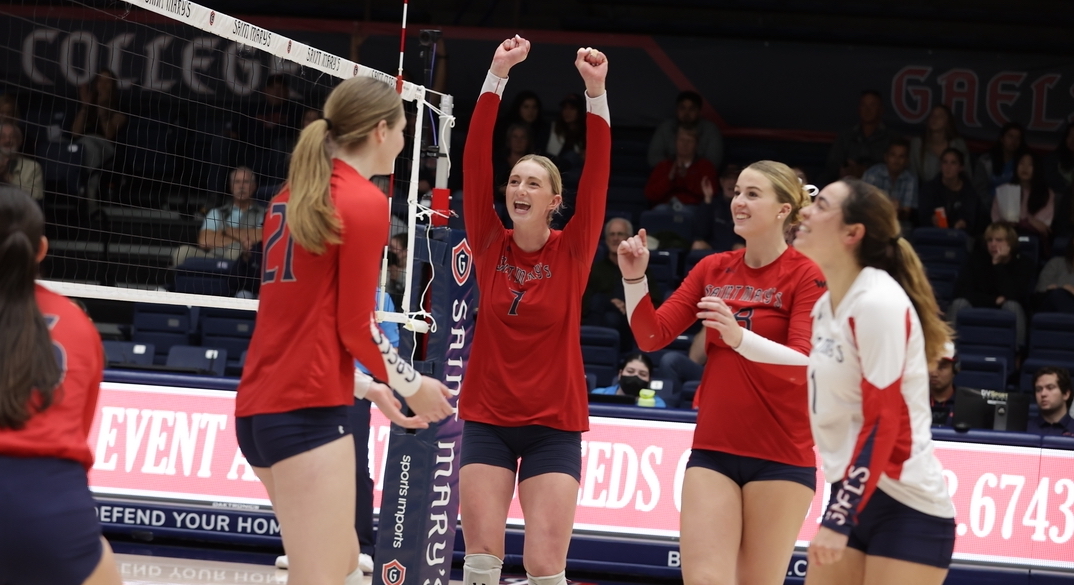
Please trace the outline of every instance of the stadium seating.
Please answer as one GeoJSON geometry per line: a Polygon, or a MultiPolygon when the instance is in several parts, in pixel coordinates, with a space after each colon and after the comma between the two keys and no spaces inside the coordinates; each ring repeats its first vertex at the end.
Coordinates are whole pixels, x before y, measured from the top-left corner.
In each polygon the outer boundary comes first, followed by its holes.
{"type": "Polygon", "coordinates": [[[619,333],[614,329],[595,326],[581,326],[581,346],[586,372],[596,375],[596,387],[604,387],[610,385],[618,372],[619,354],[619,333]]]}
{"type": "Polygon", "coordinates": [[[1074,315],[1059,313],[1037,313],[1030,321],[1028,354],[1021,370],[1019,388],[1026,391],[1032,391],[1033,376],[1040,367],[1051,366],[1064,367],[1074,372],[1074,315]]]}
{"type": "Polygon", "coordinates": [[[220,348],[227,350],[229,358],[227,362],[227,373],[231,375],[241,375],[242,364],[253,333],[256,315],[255,311],[246,311],[211,308],[202,308],[200,314],[201,345],[220,348]]]}
{"type": "Polygon", "coordinates": [[[171,347],[177,345],[186,345],[190,343],[191,323],[190,309],[186,306],[139,303],[135,305],[132,327],[132,341],[155,347],[154,364],[161,365],[165,364],[171,347]]]}
{"type": "Polygon", "coordinates": [[[227,356],[227,351],[220,348],[215,348],[179,345],[175,345],[170,348],[166,362],[167,366],[178,368],[188,368],[200,370],[204,373],[219,376],[225,375],[227,356]]]}
{"type": "Polygon", "coordinates": [[[954,382],[956,386],[1003,391],[1007,388],[1007,365],[1005,360],[991,356],[963,355],[959,357],[959,372],[955,377],[954,382]]]}
{"type": "Polygon", "coordinates": [[[123,341],[103,340],[102,342],[105,354],[107,364],[121,364],[152,365],[154,359],[155,349],[152,344],[147,344],[123,341]]]}
{"type": "Polygon", "coordinates": [[[956,343],[959,356],[969,356],[992,357],[1003,360],[1005,367],[1014,368],[1017,348],[1015,315],[1011,312],[999,309],[968,308],[959,312],[956,318],[956,343]]]}

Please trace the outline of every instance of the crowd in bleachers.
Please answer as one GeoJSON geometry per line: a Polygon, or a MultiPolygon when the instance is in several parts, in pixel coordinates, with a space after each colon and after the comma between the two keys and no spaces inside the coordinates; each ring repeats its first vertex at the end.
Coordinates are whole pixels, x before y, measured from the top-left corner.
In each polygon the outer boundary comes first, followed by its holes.
{"type": "MultiPolygon", "coordinates": [[[[74,256],[74,264],[53,262],[54,277],[164,287],[180,291],[256,297],[261,230],[266,204],[285,178],[289,153],[300,129],[318,116],[312,95],[300,100],[285,74],[270,75],[258,95],[233,111],[221,107],[187,111],[165,97],[131,105],[120,99],[115,75],[105,70],[80,89],[77,103],[0,95],[0,179],[28,190],[46,209],[57,257],[74,256]],[[130,269],[132,265],[156,267],[155,273],[130,269]],[[76,269],[97,259],[105,266],[76,269]]],[[[825,160],[783,160],[795,166],[803,182],[822,184],[850,174],[882,189],[897,203],[904,234],[914,245],[925,264],[940,305],[957,332],[963,377],[986,369],[994,389],[1031,391],[1036,367],[1074,364],[1074,248],[1070,243],[1074,214],[1074,124],[1057,133],[1052,151],[1029,149],[1023,128],[1014,121],[1003,126],[994,144],[974,152],[958,133],[950,109],[937,104],[919,130],[904,137],[883,123],[883,100],[876,91],[861,94],[857,124],[839,133],[825,160]],[[1049,331],[1071,334],[1058,345],[1049,331]]],[[[703,98],[694,92],[681,93],[670,116],[654,130],[616,129],[604,240],[597,249],[582,312],[588,335],[614,351],[586,353],[592,388],[615,388],[624,357],[637,350],[626,317],[615,251],[618,242],[645,227],[653,250],[648,279],[657,302],[671,294],[696,262],[706,255],[740,247],[729,211],[736,175],[753,157],[725,142],[717,126],[701,116],[703,98]]],[[[573,198],[585,155],[584,102],[575,94],[563,96],[551,117],[536,93],[526,91],[505,106],[498,124],[495,167],[501,185],[514,161],[531,152],[551,157],[563,172],[566,212],[555,220],[558,228],[570,220],[573,198]]],[[[658,397],[669,407],[688,407],[705,354],[691,349],[699,327],[692,328],[671,348],[650,356],[645,371],[664,383],[658,397]]],[[[169,347],[188,345],[145,340],[146,325],[133,324],[131,340],[152,348],[155,365],[168,363],[169,347]]],[[[186,316],[184,333],[190,342],[214,340],[214,320],[186,316]]],[[[394,243],[392,293],[399,292],[404,238],[394,243]]],[[[233,373],[242,356],[237,345],[228,345],[226,362],[233,373]]],[[[428,191],[430,181],[425,173],[420,189],[428,191]]],[[[454,210],[465,193],[456,192],[454,210]]]]}

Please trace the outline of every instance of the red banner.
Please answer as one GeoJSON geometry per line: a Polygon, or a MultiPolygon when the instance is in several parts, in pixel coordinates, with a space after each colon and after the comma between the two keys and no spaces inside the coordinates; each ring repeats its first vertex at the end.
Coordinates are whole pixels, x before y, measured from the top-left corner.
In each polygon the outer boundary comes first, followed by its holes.
{"type": "MultiPolygon", "coordinates": [[[[104,383],[89,441],[97,459],[89,478],[93,490],[100,495],[131,495],[201,502],[268,505],[266,494],[236,445],[233,392],[104,383]]],[[[1024,447],[938,442],[936,446],[957,511],[956,559],[1074,569],[1074,452],[1024,447]]],[[[626,535],[678,537],[681,484],[693,430],[692,424],[593,417],[583,443],[583,466],[575,530],[626,535]]],[[[389,426],[387,420],[374,409],[370,446],[376,507],[379,503],[389,426]]],[[[827,489],[819,489],[797,540],[804,547],[816,531],[827,489]]],[[[522,525],[521,508],[515,498],[508,523],[522,525]]],[[[818,473],[818,486],[826,486],[818,473]]]]}

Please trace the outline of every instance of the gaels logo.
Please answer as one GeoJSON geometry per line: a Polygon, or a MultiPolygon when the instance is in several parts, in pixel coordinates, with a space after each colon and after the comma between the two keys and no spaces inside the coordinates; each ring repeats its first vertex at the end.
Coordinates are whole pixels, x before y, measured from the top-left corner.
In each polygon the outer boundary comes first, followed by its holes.
{"type": "Polygon", "coordinates": [[[209,23],[210,25],[214,25],[215,19],[216,14],[215,11],[211,11],[209,17],[209,23]]]}
{"type": "Polygon", "coordinates": [[[286,52],[289,54],[291,52],[292,46],[292,42],[290,39],[287,44],[286,52]]]}
{"type": "Polygon", "coordinates": [[[382,581],[387,585],[400,585],[405,581],[406,568],[397,560],[394,559],[382,567],[382,581]]]}
{"type": "Polygon", "coordinates": [[[460,243],[455,246],[452,251],[452,272],[457,285],[462,286],[469,277],[471,271],[472,257],[472,253],[467,240],[463,239],[460,243]]]}

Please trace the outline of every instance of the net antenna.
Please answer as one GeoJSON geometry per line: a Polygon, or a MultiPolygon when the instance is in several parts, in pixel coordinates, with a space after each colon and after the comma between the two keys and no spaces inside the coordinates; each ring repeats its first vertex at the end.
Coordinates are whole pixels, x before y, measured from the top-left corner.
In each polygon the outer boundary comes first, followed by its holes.
{"type": "MultiPolygon", "coordinates": [[[[420,308],[423,296],[411,290],[419,280],[413,278],[415,234],[421,220],[427,221],[435,213],[418,198],[419,173],[423,157],[436,156],[436,187],[447,187],[449,132],[454,123],[451,95],[439,94],[438,108],[426,101],[430,92],[422,85],[401,79],[401,70],[395,76],[332,54],[187,0],[116,0],[119,9],[104,10],[78,0],[66,0],[71,5],[121,31],[108,45],[87,34],[93,40],[75,39],[85,44],[88,64],[80,83],[91,79],[99,68],[119,69],[125,46],[136,36],[124,30],[138,28],[190,42],[181,64],[164,63],[164,42],[152,50],[161,63],[155,74],[171,66],[170,74],[183,80],[178,86],[189,89],[189,96],[177,96],[194,105],[209,108],[201,98],[210,91],[204,72],[211,55],[222,68],[220,77],[210,80],[244,98],[253,94],[267,67],[268,79],[281,71],[324,93],[339,80],[360,76],[373,78],[395,87],[403,100],[416,108],[412,146],[401,158],[409,156],[406,223],[408,244],[402,300],[395,313],[377,311],[378,320],[396,322],[417,333],[435,330],[431,315],[420,308]],[[425,143],[425,108],[437,114],[437,135],[431,147],[425,143]],[[144,10],[158,15],[147,19],[144,10]],[[247,79],[235,79],[236,71],[247,79]]],[[[53,226],[80,234],[66,248],[80,254],[97,254],[97,273],[76,277],[57,269],[42,284],[62,294],[75,297],[178,305],[257,310],[257,299],[170,292],[159,288],[161,283],[143,274],[162,265],[146,266],[133,259],[139,256],[169,257],[179,243],[193,244],[177,236],[140,234],[131,244],[109,231],[118,219],[131,223],[184,219],[189,225],[202,220],[157,206],[122,203],[103,208],[111,223],[74,226],[53,226]]],[[[139,84],[129,71],[115,71],[119,92],[141,91],[126,97],[168,96],[168,86],[153,86],[148,78],[139,84]]],[[[54,32],[34,32],[34,40],[51,39],[65,32],[73,38],[75,33],[43,23],[33,3],[14,12],[0,11],[18,21],[41,27],[52,26],[54,32]]],[[[169,154],[186,168],[198,168],[200,151],[186,155],[147,148],[140,150],[128,144],[128,155],[161,158],[169,154]]],[[[128,111],[128,124],[141,129],[150,124],[167,125],[128,111]]],[[[32,79],[11,86],[34,94],[43,91],[32,79]]],[[[49,96],[54,101],[77,105],[77,98],[57,93],[49,96]]],[[[385,242],[380,284],[387,285],[387,246],[385,242]]],[[[193,135],[199,131],[170,122],[168,129],[193,135]]],[[[196,171],[190,171],[189,182],[208,181],[196,171]]],[[[289,145],[274,152],[284,160],[289,153],[289,145]]],[[[220,117],[238,113],[218,107],[216,113],[220,117]]],[[[86,199],[79,204],[104,205],[102,201],[86,199]]],[[[55,251],[63,253],[60,239],[54,237],[55,251]]],[[[63,66],[63,57],[46,64],[63,66]]],[[[178,181],[172,188],[184,189],[188,184],[178,181]]],[[[126,179],[137,173],[116,171],[126,179]]],[[[404,1],[403,34],[405,39],[406,5],[404,1]]],[[[74,143],[63,143],[69,152],[74,150],[74,143]]],[[[41,134],[52,128],[41,124],[41,134]]]]}

